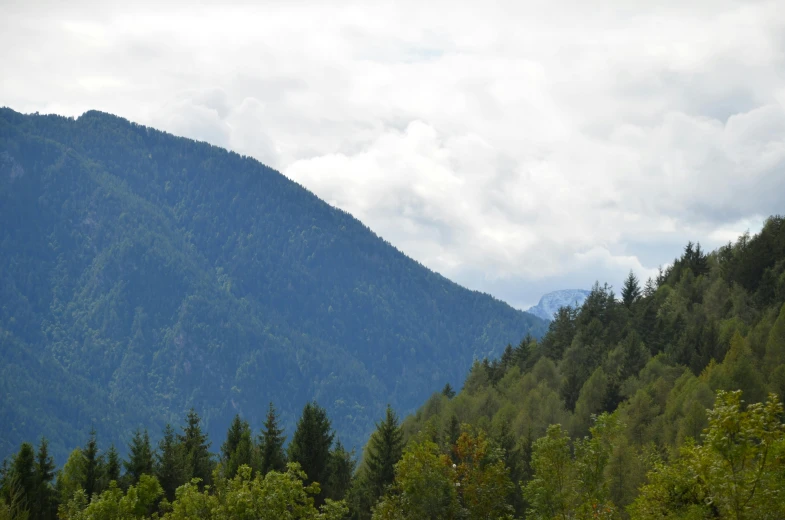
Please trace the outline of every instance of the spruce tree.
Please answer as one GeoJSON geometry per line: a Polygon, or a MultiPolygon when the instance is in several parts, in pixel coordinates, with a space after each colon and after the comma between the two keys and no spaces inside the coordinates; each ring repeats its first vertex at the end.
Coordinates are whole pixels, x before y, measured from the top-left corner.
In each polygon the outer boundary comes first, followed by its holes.
{"type": "Polygon", "coordinates": [[[643,296],[645,297],[649,297],[653,295],[656,291],[656,286],[654,280],[650,277],[649,277],[646,282],[645,286],[643,290],[643,296]]]}
{"type": "Polygon", "coordinates": [[[451,399],[457,394],[451,386],[449,382],[443,387],[442,394],[446,396],[449,399],[451,399]]]}
{"type": "Polygon", "coordinates": [[[149,435],[146,429],[142,431],[138,429],[135,431],[129,446],[129,456],[128,460],[123,462],[128,480],[128,485],[135,485],[139,480],[142,474],[153,475],[153,452],[151,447],[149,435]]]}
{"type": "Polygon", "coordinates": [[[286,468],[286,458],[283,447],[286,438],[282,435],[284,430],[278,426],[278,418],[272,401],[269,405],[267,416],[262,433],[259,438],[260,449],[261,453],[261,465],[260,470],[263,475],[271,471],[283,472],[286,468]]]}
{"type": "Polygon", "coordinates": [[[207,435],[202,432],[201,425],[201,421],[195,410],[191,409],[187,416],[187,424],[183,429],[183,433],[178,436],[178,441],[183,445],[186,456],[187,467],[186,469],[192,478],[197,478],[201,479],[201,486],[208,485],[211,483],[212,461],[209,449],[211,444],[208,440],[207,435]]]}
{"type": "Polygon", "coordinates": [[[155,470],[155,475],[161,485],[167,499],[171,502],[175,497],[175,490],[181,485],[187,482],[189,476],[186,469],[186,458],[183,445],[178,442],[174,430],[171,425],[167,424],[164,431],[156,456],[157,460],[155,470]]]}
{"type": "Polygon", "coordinates": [[[384,420],[376,425],[376,431],[372,434],[368,447],[366,463],[367,475],[374,502],[384,493],[386,488],[393,483],[395,475],[394,465],[402,458],[403,442],[403,436],[397,416],[388,404],[384,420]]]}
{"type": "Polygon", "coordinates": [[[35,465],[35,505],[31,512],[33,517],[47,520],[55,518],[56,512],[56,505],[54,491],[52,484],[55,474],[55,466],[54,461],[48,450],[48,443],[46,439],[42,437],[38,448],[35,465]]]}
{"type": "Polygon", "coordinates": [[[336,500],[340,500],[344,499],[352,484],[352,480],[355,468],[355,463],[352,452],[348,452],[339,440],[335,442],[335,446],[330,454],[329,475],[325,491],[326,497],[336,500]]]}
{"type": "Polygon", "coordinates": [[[118,453],[113,443],[111,444],[107,454],[105,472],[105,480],[107,484],[112,481],[114,481],[119,484],[120,478],[121,461],[118,453]]]}
{"type": "Polygon", "coordinates": [[[84,489],[89,501],[93,499],[93,495],[100,492],[100,484],[99,480],[102,472],[102,465],[99,456],[95,428],[93,427],[90,432],[88,441],[83,450],[84,463],[85,472],[84,489]]]}
{"type": "Polygon", "coordinates": [[[324,408],[315,403],[308,403],[304,408],[291,442],[288,448],[288,455],[290,461],[299,463],[306,475],[306,485],[318,481],[322,486],[322,491],[314,498],[317,505],[323,504],[325,496],[324,485],[329,477],[331,447],[334,435],[331,429],[331,423],[324,408]]]}
{"type": "Polygon", "coordinates": [[[29,510],[34,505],[37,487],[35,468],[36,464],[34,448],[30,443],[25,442],[21,446],[19,452],[15,455],[9,472],[5,479],[8,487],[7,494],[14,495],[21,509],[29,510]]]}
{"type": "Polygon", "coordinates": [[[247,421],[242,420],[238,413],[233,420],[227,433],[227,438],[221,447],[221,451],[222,461],[227,477],[231,478],[237,473],[237,469],[242,465],[247,465],[252,466],[252,449],[251,430],[247,421]]]}
{"type": "Polygon", "coordinates": [[[624,283],[621,293],[623,303],[628,309],[640,297],[641,293],[638,280],[631,269],[624,283]]]}

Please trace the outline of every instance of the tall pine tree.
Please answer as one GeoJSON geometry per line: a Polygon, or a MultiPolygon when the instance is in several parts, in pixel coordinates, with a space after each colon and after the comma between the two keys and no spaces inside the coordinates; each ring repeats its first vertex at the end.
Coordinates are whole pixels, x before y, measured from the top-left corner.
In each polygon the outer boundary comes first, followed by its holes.
{"type": "Polygon", "coordinates": [[[135,431],[129,446],[129,453],[128,460],[123,462],[128,480],[128,485],[135,485],[139,480],[142,474],[153,475],[153,452],[151,447],[149,435],[146,429],[142,431],[138,429],[135,431]]]}
{"type": "Polygon", "coordinates": [[[324,408],[315,403],[308,403],[304,408],[291,442],[288,448],[288,453],[290,461],[299,463],[306,475],[306,485],[317,481],[322,486],[322,490],[315,498],[315,502],[318,506],[324,503],[325,493],[325,484],[328,480],[329,476],[331,448],[334,434],[331,430],[331,423],[324,408]]]}
{"type": "Polygon", "coordinates": [[[626,308],[630,308],[635,301],[641,296],[641,292],[638,279],[631,269],[628,276],[625,280],[621,291],[622,301],[626,308]]]}
{"type": "Polygon", "coordinates": [[[279,428],[277,415],[272,401],[269,405],[267,416],[262,432],[259,438],[259,442],[261,454],[261,465],[260,470],[263,475],[271,471],[283,472],[286,468],[286,456],[283,449],[285,438],[283,435],[283,429],[279,428]]]}
{"type": "Polygon", "coordinates": [[[234,418],[227,433],[227,438],[221,447],[221,457],[227,477],[231,478],[235,476],[239,467],[242,465],[252,466],[252,461],[253,445],[251,437],[251,429],[247,421],[242,420],[238,414],[234,418]]]}
{"type": "Polygon", "coordinates": [[[188,478],[186,466],[186,457],[184,446],[178,442],[174,430],[171,425],[167,424],[164,430],[162,439],[160,440],[156,458],[155,474],[164,492],[167,499],[171,502],[175,497],[175,490],[181,485],[187,482],[188,478]]]}
{"type": "Polygon", "coordinates": [[[366,473],[372,494],[372,503],[382,496],[388,486],[392,484],[395,476],[394,466],[402,458],[403,444],[403,436],[397,416],[388,404],[384,420],[377,424],[376,430],[371,436],[368,447],[366,463],[366,473]]]}
{"type": "Polygon", "coordinates": [[[56,515],[56,506],[55,493],[52,484],[55,474],[55,466],[54,461],[48,450],[48,443],[46,439],[42,437],[38,448],[35,465],[35,504],[31,511],[33,518],[38,518],[44,520],[54,519],[56,515]]]}
{"type": "Polygon", "coordinates": [[[111,444],[107,453],[105,471],[105,476],[106,487],[112,480],[119,484],[120,478],[121,463],[119,455],[113,443],[111,444]]]}
{"type": "Polygon", "coordinates": [[[178,436],[178,441],[183,445],[186,458],[186,469],[191,478],[200,478],[202,486],[210,484],[213,462],[209,450],[211,443],[209,442],[206,434],[202,432],[201,425],[201,421],[195,410],[191,409],[187,416],[187,424],[183,429],[183,433],[178,436]]]}
{"type": "Polygon", "coordinates": [[[102,471],[101,462],[98,452],[98,448],[95,428],[93,427],[90,432],[88,441],[82,452],[85,464],[84,465],[85,472],[84,487],[88,500],[92,500],[94,494],[100,493],[100,479],[102,471]]]}

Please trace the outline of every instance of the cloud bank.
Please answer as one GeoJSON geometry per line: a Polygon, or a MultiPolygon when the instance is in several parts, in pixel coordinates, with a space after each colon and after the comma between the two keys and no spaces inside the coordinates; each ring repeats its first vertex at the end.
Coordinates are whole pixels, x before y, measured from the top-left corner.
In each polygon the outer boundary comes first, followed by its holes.
{"type": "Polygon", "coordinates": [[[77,115],[94,108],[253,156],[352,214],[413,258],[468,287],[489,292],[521,308],[535,303],[543,291],[564,288],[587,288],[597,279],[619,286],[630,268],[644,279],[676,256],[687,240],[699,240],[710,249],[749,229],[756,232],[765,216],[783,211],[785,185],[785,20],[778,2],[668,1],[649,7],[610,0],[591,4],[577,1],[460,3],[432,2],[361,3],[269,2],[254,6],[239,4],[80,4],[12,2],[0,6],[0,46],[7,73],[0,80],[0,103],[18,110],[77,115]]]}

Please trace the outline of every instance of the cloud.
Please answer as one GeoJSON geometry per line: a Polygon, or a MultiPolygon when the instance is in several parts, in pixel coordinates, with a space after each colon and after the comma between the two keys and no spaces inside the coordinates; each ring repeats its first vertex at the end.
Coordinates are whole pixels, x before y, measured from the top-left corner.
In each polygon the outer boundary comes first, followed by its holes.
{"type": "Polygon", "coordinates": [[[674,258],[687,240],[700,240],[712,248],[749,229],[755,232],[766,215],[781,212],[785,182],[785,24],[777,1],[669,1],[641,5],[612,0],[598,5],[566,0],[537,5],[517,2],[404,2],[395,4],[272,2],[259,6],[202,2],[184,10],[173,2],[150,6],[117,2],[53,4],[10,2],[0,7],[0,39],[7,68],[16,72],[0,79],[0,102],[22,111],[53,111],[74,116],[93,107],[256,157],[354,215],[412,257],[467,286],[492,293],[520,307],[535,303],[544,290],[589,286],[598,279],[618,286],[630,268],[643,278],[674,258]]]}

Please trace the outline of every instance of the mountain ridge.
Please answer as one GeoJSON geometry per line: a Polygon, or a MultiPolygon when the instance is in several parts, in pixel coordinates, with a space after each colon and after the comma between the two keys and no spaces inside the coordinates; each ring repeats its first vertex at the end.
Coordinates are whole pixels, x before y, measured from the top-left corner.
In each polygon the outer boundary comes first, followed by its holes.
{"type": "Polygon", "coordinates": [[[362,442],[389,400],[405,413],[446,382],[460,380],[473,360],[498,353],[498,347],[530,333],[544,334],[545,323],[490,296],[463,288],[412,260],[346,212],[328,205],[303,187],[257,161],[211,145],[177,137],[94,110],[75,118],[21,114],[0,108],[0,217],[4,223],[0,244],[3,272],[0,293],[6,303],[0,310],[1,357],[4,380],[0,414],[5,420],[3,455],[30,432],[50,436],[59,455],[80,443],[91,425],[121,446],[135,426],[146,426],[155,434],[167,422],[177,422],[186,408],[194,405],[204,416],[210,434],[210,423],[221,424],[238,411],[258,427],[270,400],[286,411],[282,421],[290,430],[301,404],[315,398],[327,407],[340,437],[349,444],[362,442]]]}

